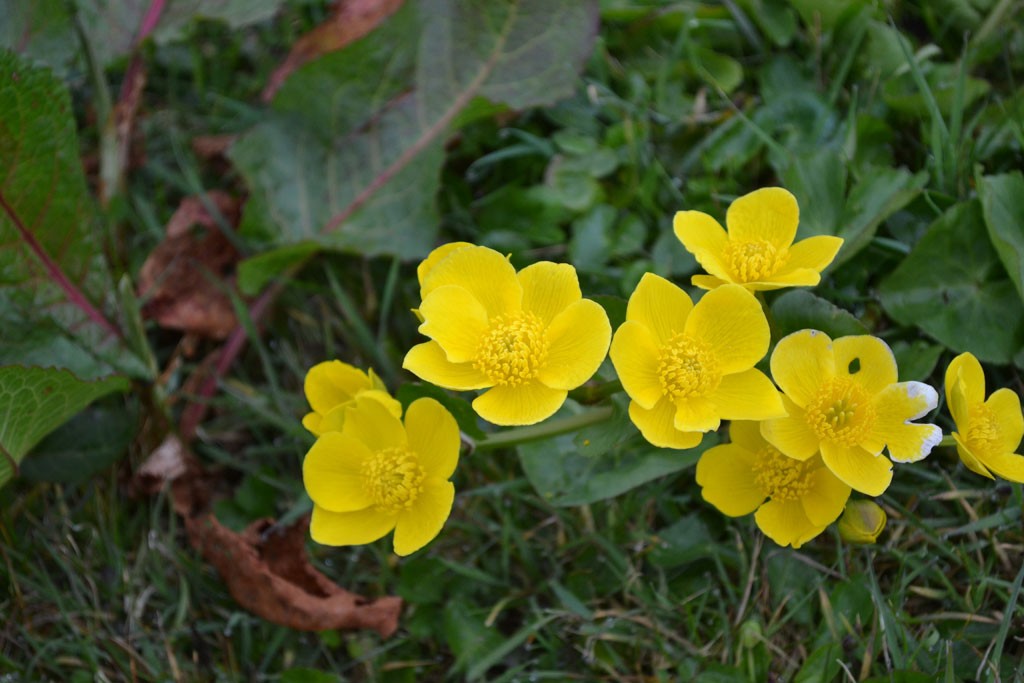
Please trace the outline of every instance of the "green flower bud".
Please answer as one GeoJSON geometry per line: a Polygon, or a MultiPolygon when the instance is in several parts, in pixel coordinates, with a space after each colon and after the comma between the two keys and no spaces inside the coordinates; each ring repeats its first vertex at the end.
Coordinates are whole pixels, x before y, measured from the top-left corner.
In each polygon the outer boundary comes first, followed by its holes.
{"type": "Polygon", "coordinates": [[[838,529],[841,536],[847,542],[857,544],[874,544],[886,525],[887,517],[883,509],[871,500],[856,500],[848,503],[841,518],[838,522],[838,529]]]}

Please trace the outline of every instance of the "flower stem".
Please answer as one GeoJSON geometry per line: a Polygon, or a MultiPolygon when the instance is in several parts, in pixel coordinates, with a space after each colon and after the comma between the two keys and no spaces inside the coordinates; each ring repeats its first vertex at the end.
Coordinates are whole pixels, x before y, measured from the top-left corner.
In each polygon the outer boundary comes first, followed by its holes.
{"type": "Polygon", "coordinates": [[[587,405],[597,403],[611,395],[621,392],[623,389],[621,381],[614,380],[595,385],[588,385],[582,386],[569,392],[569,397],[579,403],[587,405]]]}
{"type": "Polygon", "coordinates": [[[956,441],[952,435],[944,435],[940,442],[939,441],[938,447],[956,447],[956,441]]]}
{"type": "Polygon", "coordinates": [[[574,415],[547,421],[539,424],[516,428],[496,433],[474,444],[470,450],[490,450],[500,448],[507,448],[528,442],[552,437],[576,431],[585,427],[602,422],[612,415],[613,410],[612,406],[603,406],[574,415]]]}

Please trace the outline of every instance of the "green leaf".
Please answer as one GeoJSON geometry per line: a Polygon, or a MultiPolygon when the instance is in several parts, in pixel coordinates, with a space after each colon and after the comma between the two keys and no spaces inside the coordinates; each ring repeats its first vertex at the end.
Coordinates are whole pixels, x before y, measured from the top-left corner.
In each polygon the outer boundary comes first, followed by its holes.
{"type": "Polygon", "coordinates": [[[696,514],[682,518],[670,526],[657,532],[650,556],[651,563],[656,566],[666,568],[674,568],[697,560],[709,558],[720,550],[704,522],[696,514]]]}
{"type": "MultiPolygon", "coordinates": [[[[599,425],[552,438],[518,446],[519,459],[527,477],[539,495],[555,506],[575,506],[613,497],[654,479],[693,466],[703,451],[717,443],[717,434],[708,434],[700,446],[684,451],[655,448],[638,437],[623,412],[616,412],[611,419],[619,421],[617,425],[599,425]],[[618,430],[619,438],[612,444],[607,444],[610,430],[618,430]],[[585,449],[592,443],[597,452],[592,455],[585,449]]],[[[578,411],[570,402],[558,414],[564,416],[578,411]]]]}
{"type": "Polygon", "coordinates": [[[71,31],[71,18],[67,2],[63,0],[36,0],[30,3],[19,0],[0,0],[0,16],[3,20],[0,24],[0,49],[5,47],[50,65],[59,71],[75,56],[77,44],[71,31]]]}
{"type": "Polygon", "coordinates": [[[1024,343],[1024,309],[1013,285],[1007,277],[986,234],[980,203],[975,199],[952,207],[933,223],[911,253],[880,287],[881,303],[889,315],[902,324],[914,325],[956,352],[970,351],[984,362],[1008,364],[1024,343]]]}
{"type": "Polygon", "coordinates": [[[484,99],[518,109],[548,103],[572,93],[578,82],[577,70],[590,51],[597,14],[596,2],[524,0],[496,3],[462,3],[446,0],[432,3],[409,2],[373,33],[337,52],[310,63],[293,74],[277,94],[268,120],[248,132],[232,147],[231,158],[243,174],[252,192],[242,223],[242,230],[277,246],[313,240],[323,248],[413,258],[423,256],[434,245],[438,220],[435,202],[446,141],[458,125],[465,125],[472,102],[484,99]]]}
{"type": "Polygon", "coordinates": [[[943,347],[923,340],[916,340],[911,343],[899,342],[892,344],[892,350],[897,362],[899,375],[899,381],[925,381],[931,374],[943,351],[943,347]]]}
{"type": "Polygon", "coordinates": [[[977,178],[977,187],[989,238],[1020,296],[1024,301],[1024,176],[1019,170],[1011,173],[993,176],[984,176],[977,178]]]}
{"type": "Polygon", "coordinates": [[[844,336],[868,334],[868,330],[860,321],[847,311],[805,290],[794,290],[787,292],[776,299],[771,306],[773,332],[777,339],[797,331],[805,329],[815,329],[824,332],[833,339],[844,336]]]}
{"type": "Polygon", "coordinates": [[[818,648],[811,653],[793,679],[793,683],[830,683],[839,674],[844,657],[843,649],[840,643],[830,642],[818,648]]]}
{"type": "Polygon", "coordinates": [[[96,381],[83,381],[64,369],[13,366],[0,366],[0,486],[12,477],[23,457],[48,434],[96,399],[111,392],[127,390],[129,383],[125,378],[116,376],[96,381]]]}
{"type": "Polygon", "coordinates": [[[49,70],[32,66],[25,60],[0,49],[0,168],[5,169],[0,183],[0,316],[4,324],[5,344],[0,349],[0,364],[28,363],[69,367],[85,379],[107,375],[116,370],[148,378],[150,369],[133,354],[125,352],[121,329],[104,311],[104,303],[116,301],[113,284],[104,260],[93,208],[83,174],[70,99],[66,88],[49,70]]]}
{"type": "Polygon", "coordinates": [[[237,280],[240,291],[247,296],[252,296],[257,294],[275,277],[294,264],[299,263],[318,250],[318,246],[312,242],[301,242],[296,244],[270,250],[244,260],[238,265],[237,274],[237,280]]]}
{"type": "Polygon", "coordinates": [[[28,480],[67,483],[80,482],[107,468],[124,455],[136,434],[138,421],[138,404],[118,399],[92,405],[76,415],[41,441],[21,463],[20,475],[28,480]]]}

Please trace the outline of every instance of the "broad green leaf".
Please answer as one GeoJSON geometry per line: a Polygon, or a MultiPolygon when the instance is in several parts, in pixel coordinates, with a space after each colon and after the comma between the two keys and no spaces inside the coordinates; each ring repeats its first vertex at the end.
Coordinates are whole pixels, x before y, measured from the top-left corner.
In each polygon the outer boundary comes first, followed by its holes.
{"type": "Polygon", "coordinates": [[[657,532],[649,558],[653,565],[666,568],[674,568],[693,561],[708,558],[721,550],[713,539],[705,523],[695,513],[682,518],[670,526],[657,532]]]}
{"type": "Polygon", "coordinates": [[[21,0],[0,0],[0,49],[5,47],[47,64],[59,70],[73,58],[79,45],[73,36],[69,4],[63,0],[35,0],[28,2],[21,0]]]}
{"type": "Polygon", "coordinates": [[[150,369],[133,354],[125,352],[119,322],[104,311],[118,299],[103,257],[93,206],[86,188],[68,90],[49,70],[31,66],[26,60],[0,50],[0,168],[4,169],[0,185],[0,319],[4,322],[5,343],[0,349],[0,364],[28,363],[68,367],[86,379],[107,375],[116,369],[145,378],[150,369]]]}
{"type": "Polygon", "coordinates": [[[989,237],[1020,296],[1024,301],[1024,176],[1019,170],[1011,173],[992,176],[982,176],[977,179],[977,186],[989,237]]]}
{"type": "Polygon", "coordinates": [[[1008,363],[1024,344],[1024,308],[1013,285],[1006,275],[986,233],[980,202],[972,200],[954,206],[936,220],[902,264],[882,284],[880,290],[882,305],[890,316],[904,325],[916,325],[926,333],[956,352],[970,351],[983,362],[1008,363]]]}
{"type": "Polygon", "coordinates": [[[136,434],[138,423],[138,404],[118,399],[114,401],[103,401],[88,407],[50,434],[34,447],[21,464],[20,475],[28,480],[68,483],[80,482],[105,469],[125,454],[136,434]]]}
{"type": "MultiPolygon", "coordinates": [[[[7,47],[45,62],[57,71],[62,71],[80,51],[80,38],[70,6],[74,6],[84,39],[88,42],[92,57],[102,69],[131,51],[147,13],[155,3],[149,0],[78,0],[74,3],[57,0],[0,0],[0,47],[7,47]]],[[[284,0],[169,0],[164,5],[158,21],[151,34],[152,38],[162,44],[181,38],[184,30],[197,19],[225,21],[233,29],[270,19],[284,0]]]]}
{"type": "Polygon", "coordinates": [[[778,297],[771,306],[773,335],[778,339],[802,329],[815,329],[824,332],[833,339],[844,336],[868,334],[868,330],[860,321],[847,311],[805,290],[791,290],[778,297]]]}
{"type": "Polygon", "coordinates": [[[13,475],[22,458],[44,437],[100,396],[116,391],[125,391],[129,384],[125,378],[116,376],[96,381],[83,381],[64,369],[15,366],[0,366],[0,485],[6,483],[13,475]]]}
{"type": "Polygon", "coordinates": [[[431,3],[410,1],[373,33],[337,52],[314,61],[295,72],[276,95],[269,118],[242,137],[231,150],[231,158],[244,175],[252,194],[242,222],[242,231],[278,246],[313,240],[324,248],[409,258],[422,257],[434,244],[438,221],[435,203],[446,140],[483,99],[518,109],[548,103],[571,94],[579,82],[575,73],[590,50],[596,19],[596,2],[528,0],[473,4],[444,0],[431,3]]]}
{"type": "Polygon", "coordinates": [[[801,216],[798,237],[825,234],[841,236],[845,242],[835,260],[836,265],[847,261],[870,243],[882,221],[909,203],[926,185],[929,176],[924,172],[913,174],[903,168],[880,167],[868,169],[863,178],[847,192],[847,164],[838,150],[827,148],[794,156],[781,174],[784,185],[796,196],[801,209],[801,216]]]}
{"type": "Polygon", "coordinates": [[[897,362],[899,378],[900,382],[911,381],[926,381],[934,369],[943,351],[943,347],[923,340],[916,340],[912,343],[900,342],[893,343],[891,347],[897,362]]]}
{"type": "MultiPolygon", "coordinates": [[[[575,506],[613,497],[661,476],[674,473],[694,465],[704,450],[717,443],[717,435],[708,433],[699,447],[684,451],[655,448],[638,436],[625,415],[617,412],[611,419],[618,420],[618,425],[597,425],[590,428],[518,446],[520,464],[537,493],[550,503],[557,506],[575,506]],[[618,430],[619,438],[609,445],[609,430],[618,430]],[[597,450],[592,456],[587,449],[592,445],[597,450]]],[[[567,403],[559,415],[569,415],[574,411],[573,404],[567,403]]]]}
{"type": "Polygon", "coordinates": [[[794,683],[828,683],[835,680],[840,671],[844,656],[841,644],[837,642],[830,642],[818,648],[811,653],[793,679],[794,683]]]}

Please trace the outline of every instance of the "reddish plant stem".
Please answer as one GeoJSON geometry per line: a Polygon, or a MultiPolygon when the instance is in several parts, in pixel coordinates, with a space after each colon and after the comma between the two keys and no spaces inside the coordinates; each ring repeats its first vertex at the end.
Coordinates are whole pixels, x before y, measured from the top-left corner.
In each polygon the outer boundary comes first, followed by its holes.
{"type": "Polygon", "coordinates": [[[33,253],[41,264],[50,278],[61,288],[68,300],[80,309],[95,323],[101,327],[109,334],[123,340],[122,331],[108,320],[70,280],[22,221],[20,217],[0,190],[0,205],[15,226],[24,242],[33,253]]]}

